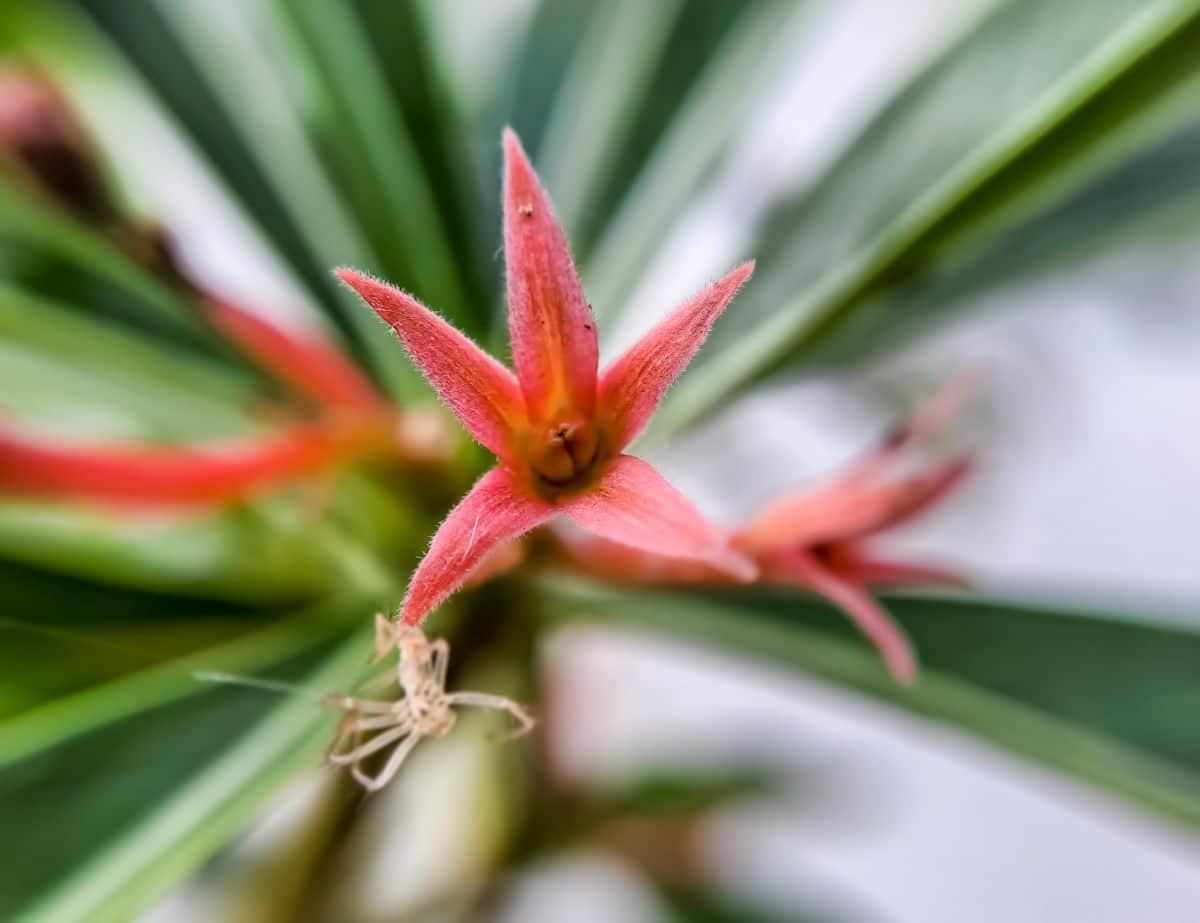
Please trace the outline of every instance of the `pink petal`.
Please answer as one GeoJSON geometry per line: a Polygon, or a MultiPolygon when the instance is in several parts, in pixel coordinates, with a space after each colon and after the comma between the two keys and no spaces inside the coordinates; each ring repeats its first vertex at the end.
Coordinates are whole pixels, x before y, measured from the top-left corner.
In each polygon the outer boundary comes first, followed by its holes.
{"type": "Polygon", "coordinates": [[[494,547],[505,540],[517,537],[549,519],[557,511],[551,504],[522,492],[509,469],[499,467],[485,474],[449,514],[434,535],[429,549],[414,573],[402,609],[402,619],[405,624],[416,625],[448,596],[461,586],[494,547]]]}
{"type": "Polygon", "coordinates": [[[615,441],[614,450],[621,450],[631,442],[647,424],[666,391],[699,350],[714,323],[753,271],[754,263],[748,261],[677,309],[648,333],[604,371],[599,386],[600,415],[606,420],[609,436],[615,441]]]}
{"type": "Polygon", "coordinates": [[[556,550],[562,562],[570,569],[596,579],[611,582],[677,586],[682,585],[725,585],[742,582],[728,572],[702,560],[691,558],[666,557],[573,528],[553,530],[556,540],[556,550]]]}
{"type": "Polygon", "coordinates": [[[327,339],[315,334],[304,335],[286,330],[261,316],[242,309],[226,301],[211,299],[207,304],[209,318],[216,328],[264,368],[297,391],[323,406],[350,409],[377,411],[385,406],[381,397],[360,369],[327,339]]]}
{"type": "Polygon", "coordinates": [[[541,421],[568,408],[590,416],[595,400],[598,353],[596,329],[562,231],[556,219],[549,200],[513,131],[506,130],[502,139],[505,157],[504,212],[504,244],[506,257],[509,328],[514,363],[530,416],[541,421]]]}
{"type": "Polygon", "coordinates": [[[742,580],[752,580],[757,572],[753,563],[730,549],[725,535],[705,518],[649,464],[632,456],[622,455],[617,458],[595,487],[575,497],[562,501],[561,505],[570,518],[584,528],[605,538],[665,557],[698,559],[721,569],[742,580]]]}
{"type": "Polygon", "coordinates": [[[969,585],[965,578],[949,569],[935,566],[885,560],[866,553],[854,543],[833,547],[829,560],[831,569],[844,578],[861,585],[912,586],[934,586],[967,589],[969,585]]]}
{"type": "Polygon", "coordinates": [[[781,583],[805,586],[823,595],[849,615],[880,652],[894,678],[903,685],[910,685],[916,681],[917,667],[914,652],[902,631],[881,607],[859,586],[844,579],[826,568],[813,555],[803,552],[795,552],[777,556],[765,564],[767,578],[781,583]]]}
{"type": "Polygon", "coordinates": [[[878,478],[886,468],[904,453],[926,441],[947,425],[978,392],[983,384],[985,374],[983,368],[973,368],[957,374],[921,403],[907,421],[887,434],[875,450],[866,454],[846,476],[867,481],[878,478]]]}
{"type": "Polygon", "coordinates": [[[970,473],[974,463],[968,456],[962,456],[941,464],[928,471],[890,486],[891,500],[887,515],[873,527],[875,532],[900,526],[919,516],[958,487],[970,473]]]}
{"type": "Polygon", "coordinates": [[[121,446],[67,446],[0,427],[0,491],[21,495],[93,501],[111,505],[142,508],[213,504],[238,500],[263,489],[327,467],[356,452],[352,444],[316,427],[295,426],[274,436],[196,447],[121,446]]]}
{"type": "Polygon", "coordinates": [[[823,487],[778,498],[761,511],[751,524],[737,535],[737,542],[748,548],[763,550],[788,546],[808,547],[866,536],[899,526],[920,514],[958,485],[970,470],[970,460],[964,457],[941,464],[929,472],[878,486],[862,482],[852,471],[823,487]]]}
{"type": "Polygon", "coordinates": [[[503,459],[510,459],[515,451],[512,432],[525,426],[525,413],[518,384],[510,372],[449,323],[400,290],[350,269],[338,269],[336,275],[359,294],[397,333],[408,352],[435,390],[477,441],[503,459]]]}

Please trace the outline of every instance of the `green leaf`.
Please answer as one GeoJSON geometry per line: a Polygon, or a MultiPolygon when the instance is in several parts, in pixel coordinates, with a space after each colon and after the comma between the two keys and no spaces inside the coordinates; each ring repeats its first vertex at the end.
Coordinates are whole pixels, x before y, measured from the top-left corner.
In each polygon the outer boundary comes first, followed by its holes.
{"type": "MultiPolygon", "coordinates": [[[[649,5],[635,0],[620,0],[596,5],[561,81],[538,153],[540,175],[553,197],[555,210],[576,250],[584,249],[583,232],[592,207],[636,121],[637,107],[652,91],[657,95],[663,88],[652,80],[658,67],[666,62],[666,42],[684,9],[681,0],[667,0],[649,5]]],[[[693,53],[700,58],[706,45],[697,41],[693,53]]],[[[737,4],[723,4],[725,9],[738,10],[737,4]]]]}
{"type": "Polygon", "coordinates": [[[718,767],[658,766],[642,772],[615,785],[604,786],[599,794],[604,812],[666,817],[692,816],[707,812],[741,799],[770,797],[782,791],[784,780],[781,775],[762,768],[751,766],[718,767]]]}
{"type": "Polygon", "coordinates": [[[329,588],[340,573],[324,543],[333,541],[327,526],[315,526],[300,505],[269,504],[219,511],[198,511],[166,517],[134,516],[70,506],[10,501],[0,502],[0,557],[95,580],[159,592],[173,592],[244,601],[296,600],[314,596],[329,588]]]}
{"type": "Polygon", "coordinates": [[[229,437],[252,432],[256,427],[247,411],[262,394],[251,377],[222,364],[88,316],[75,309],[0,285],[0,401],[5,411],[18,412],[43,429],[55,429],[80,435],[187,439],[229,437]]]}
{"type": "Polygon", "coordinates": [[[890,348],[979,303],[983,295],[1082,265],[1119,247],[1125,252],[1178,253],[1183,260],[1189,258],[1188,246],[1196,237],[1200,207],[1200,123],[1191,123],[1162,143],[1100,175],[1067,199],[979,247],[969,249],[897,286],[895,290],[870,301],[806,347],[804,365],[850,362],[870,353],[890,348]]]}
{"type": "MultiPolygon", "coordinates": [[[[309,698],[280,699],[252,690],[220,686],[170,701],[154,700],[145,709],[81,733],[0,770],[0,803],[6,822],[0,837],[0,858],[6,870],[0,915],[30,921],[121,920],[129,918],[205,859],[261,810],[274,791],[308,767],[316,767],[334,719],[309,698]]],[[[363,668],[369,645],[364,633],[331,650],[326,645],[282,659],[267,675],[301,682],[316,695],[349,686],[363,668]]]]}
{"type": "Polygon", "coordinates": [[[360,356],[367,358],[380,378],[398,394],[412,394],[420,381],[389,330],[354,297],[337,286],[328,271],[339,265],[374,265],[377,260],[361,228],[345,208],[311,144],[294,107],[288,104],[280,74],[258,38],[263,26],[250,7],[230,6],[222,17],[212,18],[206,10],[156,1],[135,5],[80,0],[80,4],[113,42],[210,163],[241,204],[360,356]],[[246,86],[256,86],[256,93],[245,93],[246,86]]]}
{"type": "Polygon", "coordinates": [[[79,308],[114,318],[171,339],[175,343],[213,347],[212,337],[175,291],[129,260],[109,239],[17,186],[11,178],[0,173],[0,273],[7,281],[79,308]]]}
{"type": "Polygon", "coordinates": [[[683,425],[740,389],[802,356],[806,348],[871,300],[920,274],[936,271],[939,261],[1001,235],[1056,204],[1106,170],[1157,143],[1183,123],[1193,121],[1200,69],[1200,3],[1195,0],[1102,0],[1072,12],[1069,29],[1060,28],[1062,9],[1036,0],[1010,0],[1002,4],[892,100],[810,192],[783,205],[752,250],[761,258],[755,283],[735,310],[740,322],[719,328],[699,368],[681,383],[659,420],[665,430],[683,425]]]}
{"type": "MultiPolygon", "coordinates": [[[[122,591],[92,587],[80,594],[91,604],[80,625],[72,620],[49,626],[30,620],[5,631],[9,638],[24,639],[41,638],[35,662],[22,666],[22,671],[44,682],[44,674],[58,662],[85,658],[103,668],[92,671],[90,683],[84,675],[74,675],[70,684],[12,711],[0,721],[0,767],[16,764],[67,739],[152,708],[196,694],[200,689],[194,675],[198,671],[251,674],[338,637],[371,609],[372,601],[321,603],[305,610],[284,613],[239,609],[213,602],[124,593],[135,601],[128,612],[121,607],[122,591]],[[96,601],[102,593],[106,623],[93,631],[87,620],[97,617],[96,601]]],[[[62,581],[55,597],[69,600],[80,584],[62,581]]]]}
{"type": "Polygon", "coordinates": [[[922,658],[922,675],[916,687],[907,690],[890,680],[876,655],[854,633],[844,616],[818,601],[784,594],[732,594],[719,598],[603,592],[573,587],[562,599],[564,616],[604,618],[659,631],[817,675],[931,719],[954,725],[1029,759],[1067,773],[1193,826],[1200,826],[1200,738],[1193,719],[1200,699],[1200,633],[1181,627],[1125,618],[976,600],[902,597],[886,600],[887,607],[908,632],[922,658]]]}
{"type": "Polygon", "coordinates": [[[680,218],[701,186],[734,144],[768,82],[783,62],[800,19],[808,13],[808,4],[791,0],[768,0],[744,5],[710,0],[688,4],[676,23],[639,106],[625,145],[609,153],[612,163],[602,174],[582,238],[573,243],[585,256],[584,275],[588,294],[601,321],[619,313],[673,223],[680,218]]]}
{"type": "MultiPolygon", "coordinates": [[[[243,607],[201,600],[153,595],[88,582],[0,561],[0,720],[36,705],[200,647],[212,645],[261,625],[262,613],[243,607]]],[[[7,734],[0,734],[0,750],[12,743],[7,734]]]]}
{"type": "MultiPolygon", "coordinates": [[[[477,332],[481,327],[478,306],[468,303],[457,261],[418,147],[375,52],[366,27],[351,3],[305,0],[276,0],[272,7],[280,19],[280,27],[294,39],[286,56],[294,80],[302,85],[294,94],[305,101],[308,126],[328,171],[373,247],[378,261],[360,267],[378,273],[432,305],[457,324],[477,332]]],[[[390,17],[387,25],[413,31],[420,27],[419,16],[390,17]]],[[[412,36],[408,44],[422,44],[421,37],[412,36]]],[[[392,41],[408,37],[393,34],[392,41]]]]}

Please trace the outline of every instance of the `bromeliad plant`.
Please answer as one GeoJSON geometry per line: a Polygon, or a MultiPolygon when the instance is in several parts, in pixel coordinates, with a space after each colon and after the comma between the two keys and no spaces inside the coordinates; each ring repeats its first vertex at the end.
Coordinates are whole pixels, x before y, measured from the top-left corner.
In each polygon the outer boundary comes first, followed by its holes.
{"type": "MultiPolygon", "coordinates": [[[[350,846],[375,804],[340,796],[318,806],[277,864],[291,873],[252,893],[281,920],[310,911],[337,919],[387,916],[446,900],[495,907],[497,890],[527,863],[576,845],[603,845],[685,918],[714,903],[714,877],[685,853],[702,806],[666,822],[661,790],[696,792],[683,776],[631,804],[575,788],[558,763],[563,728],[587,726],[570,684],[546,679],[544,641],[571,620],[654,631],[819,677],[964,731],[1195,827],[1200,819],[1193,715],[1200,639],[1180,627],[956,595],[873,597],[880,586],[960,586],[956,574],[890,557],[885,535],[943,500],[975,464],[974,455],[918,456],[971,393],[971,378],[954,379],[900,429],[828,481],[777,499],[743,524],[711,523],[630,448],[737,410],[739,394],[776,374],[814,374],[869,355],[1011,283],[1100,250],[1200,189],[1195,108],[1176,104],[1196,75],[1200,0],[1097,0],[1066,42],[1050,41],[1038,0],[1003,0],[895,94],[810,186],[776,196],[753,225],[745,263],[687,302],[602,370],[596,328],[622,322],[653,256],[740,137],[806,7],[793,1],[539,4],[492,77],[472,84],[430,24],[457,4],[286,1],[223,5],[219,30],[206,4],[53,0],[4,6],[0,37],[17,62],[0,85],[0,742],[0,917],[51,921],[129,918],[246,827],[285,783],[320,767],[322,748],[369,786],[410,784],[422,767],[402,764],[421,739],[448,736],[415,752],[438,776],[453,747],[468,747],[491,783],[454,795],[494,821],[483,869],[397,908],[340,907],[350,846]],[[109,114],[140,112],[148,100],[167,114],[318,314],[314,321],[275,321],[186,256],[189,248],[126,205],[112,173],[149,201],[152,145],[109,114]],[[530,702],[540,731],[507,748],[483,743],[500,719],[455,713],[459,705],[491,705],[523,718],[530,702]],[[395,667],[379,696],[366,688],[372,617],[397,613],[377,631],[395,667]],[[479,347],[499,341],[497,250],[505,258],[511,371],[479,347]],[[304,691],[282,700],[195,680],[200,671],[304,691]],[[435,403],[438,396],[498,463],[489,470],[435,403]],[[557,205],[557,215],[514,134],[494,144],[504,123],[519,131],[557,205]],[[1030,62],[1018,86],[993,61],[1030,62]],[[339,737],[320,702],[346,711],[339,737]],[[504,214],[491,219],[498,176],[504,214]]],[[[695,268],[710,279],[739,258],[733,254],[695,268]]]]}

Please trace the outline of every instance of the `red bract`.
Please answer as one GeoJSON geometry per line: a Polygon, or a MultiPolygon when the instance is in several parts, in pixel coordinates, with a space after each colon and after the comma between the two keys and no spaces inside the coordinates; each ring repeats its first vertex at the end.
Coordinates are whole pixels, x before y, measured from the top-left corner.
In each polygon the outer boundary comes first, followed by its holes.
{"type": "Polygon", "coordinates": [[[238,499],[283,481],[327,468],[352,453],[353,434],[334,432],[323,427],[296,425],[271,436],[209,445],[203,447],[97,446],[69,446],[0,426],[0,490],[28,496],[75,499],[123,507],[157,508],[218,503],[238,499]]]}
{"type": "Polygon", "coordinates": [[[220,332],[266,370],[316,405],[316,419],[290,424],[271,434],[234,441],[193,446],[157,446],[137,444],[70,445],[30,435],[0,420],[0,492],[44,498],[89,501],[116,508],[165,508],[224,504],[239,501],[276,486],[361,458],[375,457],[421,463],[446,460],[449,450],[440,421],[391,407],[359,369],[328,340],[315,333],[296,333],[227,302],[207,298],[203,303],[209,319],[220,332]]]}
{"type": "Polygon", "coordinates": [[[676,311],[600,375],[595,326],[564,237],[547,197],[513,132],[504,134],[505,176],[503,201],[509,325],[515,375],[444,320],[400,290],[350,269],[336,274],[391,325],[426,378],[475,439],[497,456],[501,464],[483,477],[443,522],[413,577],[402,611],[403,622],[415,625],[462,583],[490,550],[562,513],[596,534],[652,553],[702,561],[741,580],[753,576],[753,564],[730,550],[726,538],[648,464],[622,452],[647,422],[668,387],[694,356],[714,322],[753,270],[745,263],[676,311]]]}
{"type": "MultiPolygon", "coordinates": [[[[914,518],[949,493],[967,474],[971,463],[966,456],[955,457],[913,474],[892,476],[906,453],[942,427],[976,388],[977,376],[972,374],[954,380],[919,409],[907,425],[887,436],[882,445],[825,486],[781,497],[729,537],[731,546],[756,562],[761,583],[808,588],[822,595],[844,610],[881,652],[892,674],[906,685],[916,679],[916,658],[901,630],[867,592],[866,586],[878,584],[961,585],[960,578],[942,569],[882,559],[869,550],[868,539],[914,518]]],[[[558,538],[569,564],[601,579],[676,585],[705,585],[730,583],[726,574],[703,563],[652,555],[589,536],[563,533],[558,538]]]]}
{"type": "Polygon", "coordinates": [[[263,368],[319,407],[375,413],[389,410],[387,403],[359,368],[325,337],[312,333],[293,332],[226,301],[213,298],[206,303],[208,317],[213,326],[263,368]]]}

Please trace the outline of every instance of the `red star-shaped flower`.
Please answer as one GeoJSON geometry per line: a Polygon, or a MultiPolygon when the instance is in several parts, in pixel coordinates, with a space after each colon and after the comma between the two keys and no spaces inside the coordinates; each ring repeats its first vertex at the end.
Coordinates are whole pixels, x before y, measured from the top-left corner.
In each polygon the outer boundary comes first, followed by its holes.
{"type": "Polygon", "coordinates": [[[599,371],[595,323],[552,207],[514,133],[504,132],[505,177],[503,201],[509,328],[515,375],[443,319],[400,290],[350,269],[336,274],[391,325],[426,378],[475,439],[497,456],[500,464],[482,477],[442,523],[414,574],[401,612],[404,623],[417,624],[464,581],[493,547],[563,514],[590,532],[648,552],[705,562],[746,580],[755,574],[750,560],[730,550],[727,539],[649,464],[623,452],[647,423],[666,390],[693,357],[715,321],[751,273],[754,264],[742,265],[676,310],[603,372],[599,371]]]}

